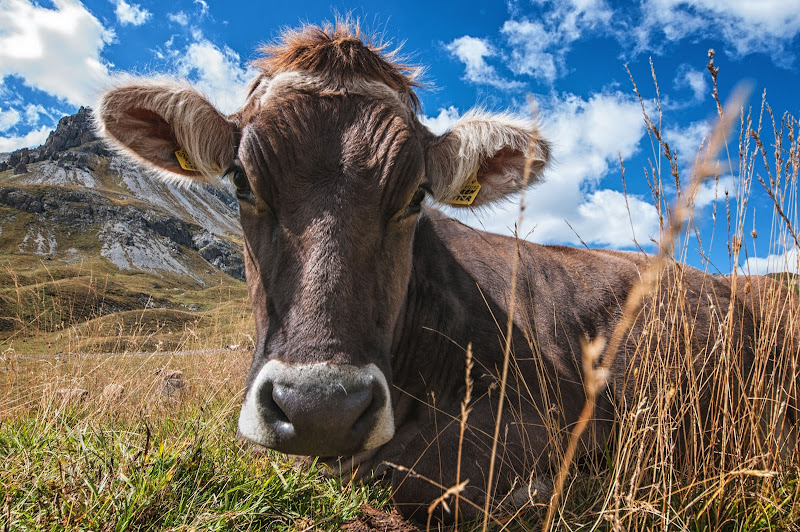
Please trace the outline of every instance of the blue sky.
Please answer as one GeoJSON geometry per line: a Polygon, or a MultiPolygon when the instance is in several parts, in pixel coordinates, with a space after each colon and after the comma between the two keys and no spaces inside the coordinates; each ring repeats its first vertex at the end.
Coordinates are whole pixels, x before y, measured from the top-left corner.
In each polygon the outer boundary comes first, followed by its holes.
{"type": "MultiPolygon", "coordinates": [[[[653,251],[659,223],[645,173],[660,166],[667,200],[675,199],[675,186],[665,157],[654,151],[625,64],[629,68],[654,119],[656,93],[650,70],[651,60],[658,79],[663,136],[677,152],[682,176],[687,180],[694,157],[717,115],[706,65],[708,49],[715,48],[721,98],[725,99],[739,82],[746,80],[753,89],[747,105],[758,111],[763,91],[776,115],[800,116],[800,0],[526,0],[502,2],[384,1],[362,6],[338,1],[287,2],[111,0],[34,2],[27,0],[0,0],[0,153],[42,143],[59,118],[93,102],[99,90],[118,73],[166,73],[189,78],[225,112],[235,111],[251,74],[248,65],[260,44],[276,39],[282,28],[329,20],[348,12],[385,39],[400,45],[412,62],[425,66],[429,88],[418,92],[423,104],[423,122],[441,132],[473,106],[530,114],[532,101],[544,134],[553,142],[555,159],[544,184],[528,192],[526,216],[520,234],[536,242],[634,249],[633,238],[647,251],[653,251]],[[619,156],[624,160],[627,198],[622,193],[619,156]]],[[[719,187],[710,182],[697,198],[694,218],[699,240],[693,233],[687,241],[687,261],[701,266],[700,249],[711,259],[710,270],[728,273],[735,267],[728,255],[724,193],[738,194],[739,156],[733,143],[730,161],[721,165],[719,187]]],[[[746,243],[737,264],[763,272],[777,266],[798,269],[800,254],[790,238],[769,239],[774,223],[771,202],[754,176],[747,206],[739,210],[746,243]]],[[[517,220],[517,206],[510,203],[461,217],[470,224],[507,234],[517,220]]],[[[796,182],[783,207],[797,228],[796,182]]],[[[760,158],[754,172],[769,180],[760,158]]]]}

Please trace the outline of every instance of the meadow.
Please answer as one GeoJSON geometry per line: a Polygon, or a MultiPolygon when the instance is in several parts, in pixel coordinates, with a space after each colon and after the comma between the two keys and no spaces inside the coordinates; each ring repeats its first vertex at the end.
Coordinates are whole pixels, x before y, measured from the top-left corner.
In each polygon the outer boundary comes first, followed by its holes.
{"type": "MultiPolygon", "coordinates": [[[[302,467],[285,455],[256,448],[235,439],[237,417],[253,347],[254,327],[244,284],[222,276],[214,286],[181,286],[179,282],[117,272],[100,262],[69,267],[48,265],[37,258],[3,256],[0,272],[0,530],[413,530],[391,513],[390,490],[385,482],[360,483],[327,477],[314,465],[302,467]],[[158,301],[172,301],[172,308],[159,308],[158,301]]],[[[652,166],[647,175],[662,222],[662,235],[641,285],[626,303],[626,316],[608,343],[585,347],[588,404],[582,421],[591,420],[593,399],[602,392],[608,360],[603,353],[626,336],[634,320],[641,323],[642,371],[630,367],[631,404],[621,405],[615,432],[603,456],[592,460],[577,459],[571,444],[559,459],[552,496],[542,498],[532,489],[524,502],[487,509],[485,520],[459,524],[459,530],[717,530],[756,531],[800,529],[800,481],[796,429],[785,423],[785,413],[796,399],[800,356],[800,303],[779,291],[759,288],[735,267],[747,251],[746,211],[754,186],[769,196],[774,216],[773,228],[771,252],[780,255],[798,246],[797,180],[800,169],[800,128],[795,117],[775,114],[765,101],[751,109],[724,108],[715,93],[719,125],[699,150],[691,175],[683,175],[675,154],[661,137],[661,108],[641,105],[653,145],[652,166]],[[658,296],[658,283],[670,263],[682,261],[704,245],[693,229],[692,199],[702,183],[730,173],[735,183],[713,214],[730,250],[731,283],[741,283],[744,297],[759,298],[763,324],[756,339],[756,377],[745,385],[737,364],[742,350],[731,334],[732,309],[719,308],[717,348],[723,360],[706,383],[692,379],[693,354],[676,348],[692,317],[681,315],[681,305],[669,310],[669,329],[647,303],[658,296]],[[700,423],[700,397],[710,397],[710,407],[700,423]],[[777,342],[787,339],[789,348],[774,355],[777,342]]],[[[681,301],[686,289],[679,275],[661,287],[673,301],[681,301]]],[[[797,276],[776,273],[774,279],[799,295],[797,276]]],[[[579,422],[569,437],[575,442],[584,428],[579,422]]]]}

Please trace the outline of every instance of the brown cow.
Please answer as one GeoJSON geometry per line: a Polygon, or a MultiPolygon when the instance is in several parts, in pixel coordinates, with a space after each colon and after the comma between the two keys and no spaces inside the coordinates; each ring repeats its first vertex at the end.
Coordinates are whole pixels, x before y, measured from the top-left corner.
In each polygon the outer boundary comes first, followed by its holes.
{"type": "MultiPolygon", "coordinates": [[[[517,478],[547,470],[584,404],[581,342],[610,336],[629,290],[639,279],[643,257],[630,253],[536,245],[472,229],[440,213],[422,200],[445,202],[475,177],[481,186],[473,204],[479,207],[523,188],[526,160],[530,162],[530,182],[537,181],[549,158],[549,147],[530,122],[510,115],[470,112],[443,135],[436,136],[418,121],[415,71],[362,41],[356,28],[341,26],[290,31],[255,64],[260,70],[240,111],[225,117],[191,86],[164,79],[123,81],[103,95],[96,114],[103,137],[144,165],[174,179],[213,181],[222,169],[235,185],[240,206],[248,287],[256,316],[257,342],[239,422],[239,434],[256,443],[291,454],[327,457],[329,464],[362,476],[381,473],[393,464],[394,501],[405,515],[425,519],[427,506],[455,483],[460,448],[460,479],[469,480],[462,496],[477,505],[461,504],[463,514],[475,516],[489,491],[492,497],[508,494],[517,478]],[[487,487],[510,288],[512,258],[518,249],[521,265],[513,323],[513,366],[507,384],[509,412],[505,415],[493,486],[487,487]],[[462,440],[458,419],[465,388],[465,351],[470,343],[474,354],[472,411],[462,440]]],[[[699,354],[709,351],[716,330],[711,320],[714,309],[727,309],[731,296],[729,283],[689,268],[676,268],[667,277],[681,276],[687,289],[680,302],[694,319],[692,336],[673,340],[699,354]]],[[[611,368],[611,387],[599,401],[594,430],[598,442],[609,433],[615,405],[623,404],[624,386],[616,387],[636,346],[636,327],[611,368]]],[[[752,360],[753,311],[739,303],[734,308],[737,328],[744,340],[744,367],[752,360]]]]}

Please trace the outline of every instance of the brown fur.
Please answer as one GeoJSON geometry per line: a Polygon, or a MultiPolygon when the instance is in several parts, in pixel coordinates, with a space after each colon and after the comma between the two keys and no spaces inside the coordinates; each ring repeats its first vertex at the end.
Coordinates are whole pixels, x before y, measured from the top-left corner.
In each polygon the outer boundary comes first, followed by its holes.
{"type": "Polygon", "coordinates": [[[329,24],[322,26],[309,25],[298,29],[285,31],[278,42],[261,48],[264,56],[253,63],[267,76],[271,77],[282,72],[299,71],[307,72],[328,78],[336,85],[343,87],[357,80],[370,80],[379,82],[398,92],[409,96],[416,111],[420,103],[413,89],[420,86],[419,77],[421,70],[417,67],[401,63],[398,59],[399,51],[387,52],[387,44],[372,44],[358,23],[340,21],[333,25],[329,24]]]}

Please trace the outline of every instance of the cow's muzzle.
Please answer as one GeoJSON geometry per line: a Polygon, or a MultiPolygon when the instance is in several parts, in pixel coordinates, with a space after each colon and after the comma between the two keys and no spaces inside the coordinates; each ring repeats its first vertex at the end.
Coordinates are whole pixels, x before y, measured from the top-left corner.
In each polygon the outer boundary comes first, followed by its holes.
{"type": "Polygon", "coordinates": [[[362,367],[327,363],[304,365],[288,365],[274,359],[264,365],[246,393],[239,420],[239,435],[267,447],[291,454],[318,456],[345,456],[377,447],[389,441],[394,436],[394,422],[388,385],[385,377],[375,364],[362,367]]]}

